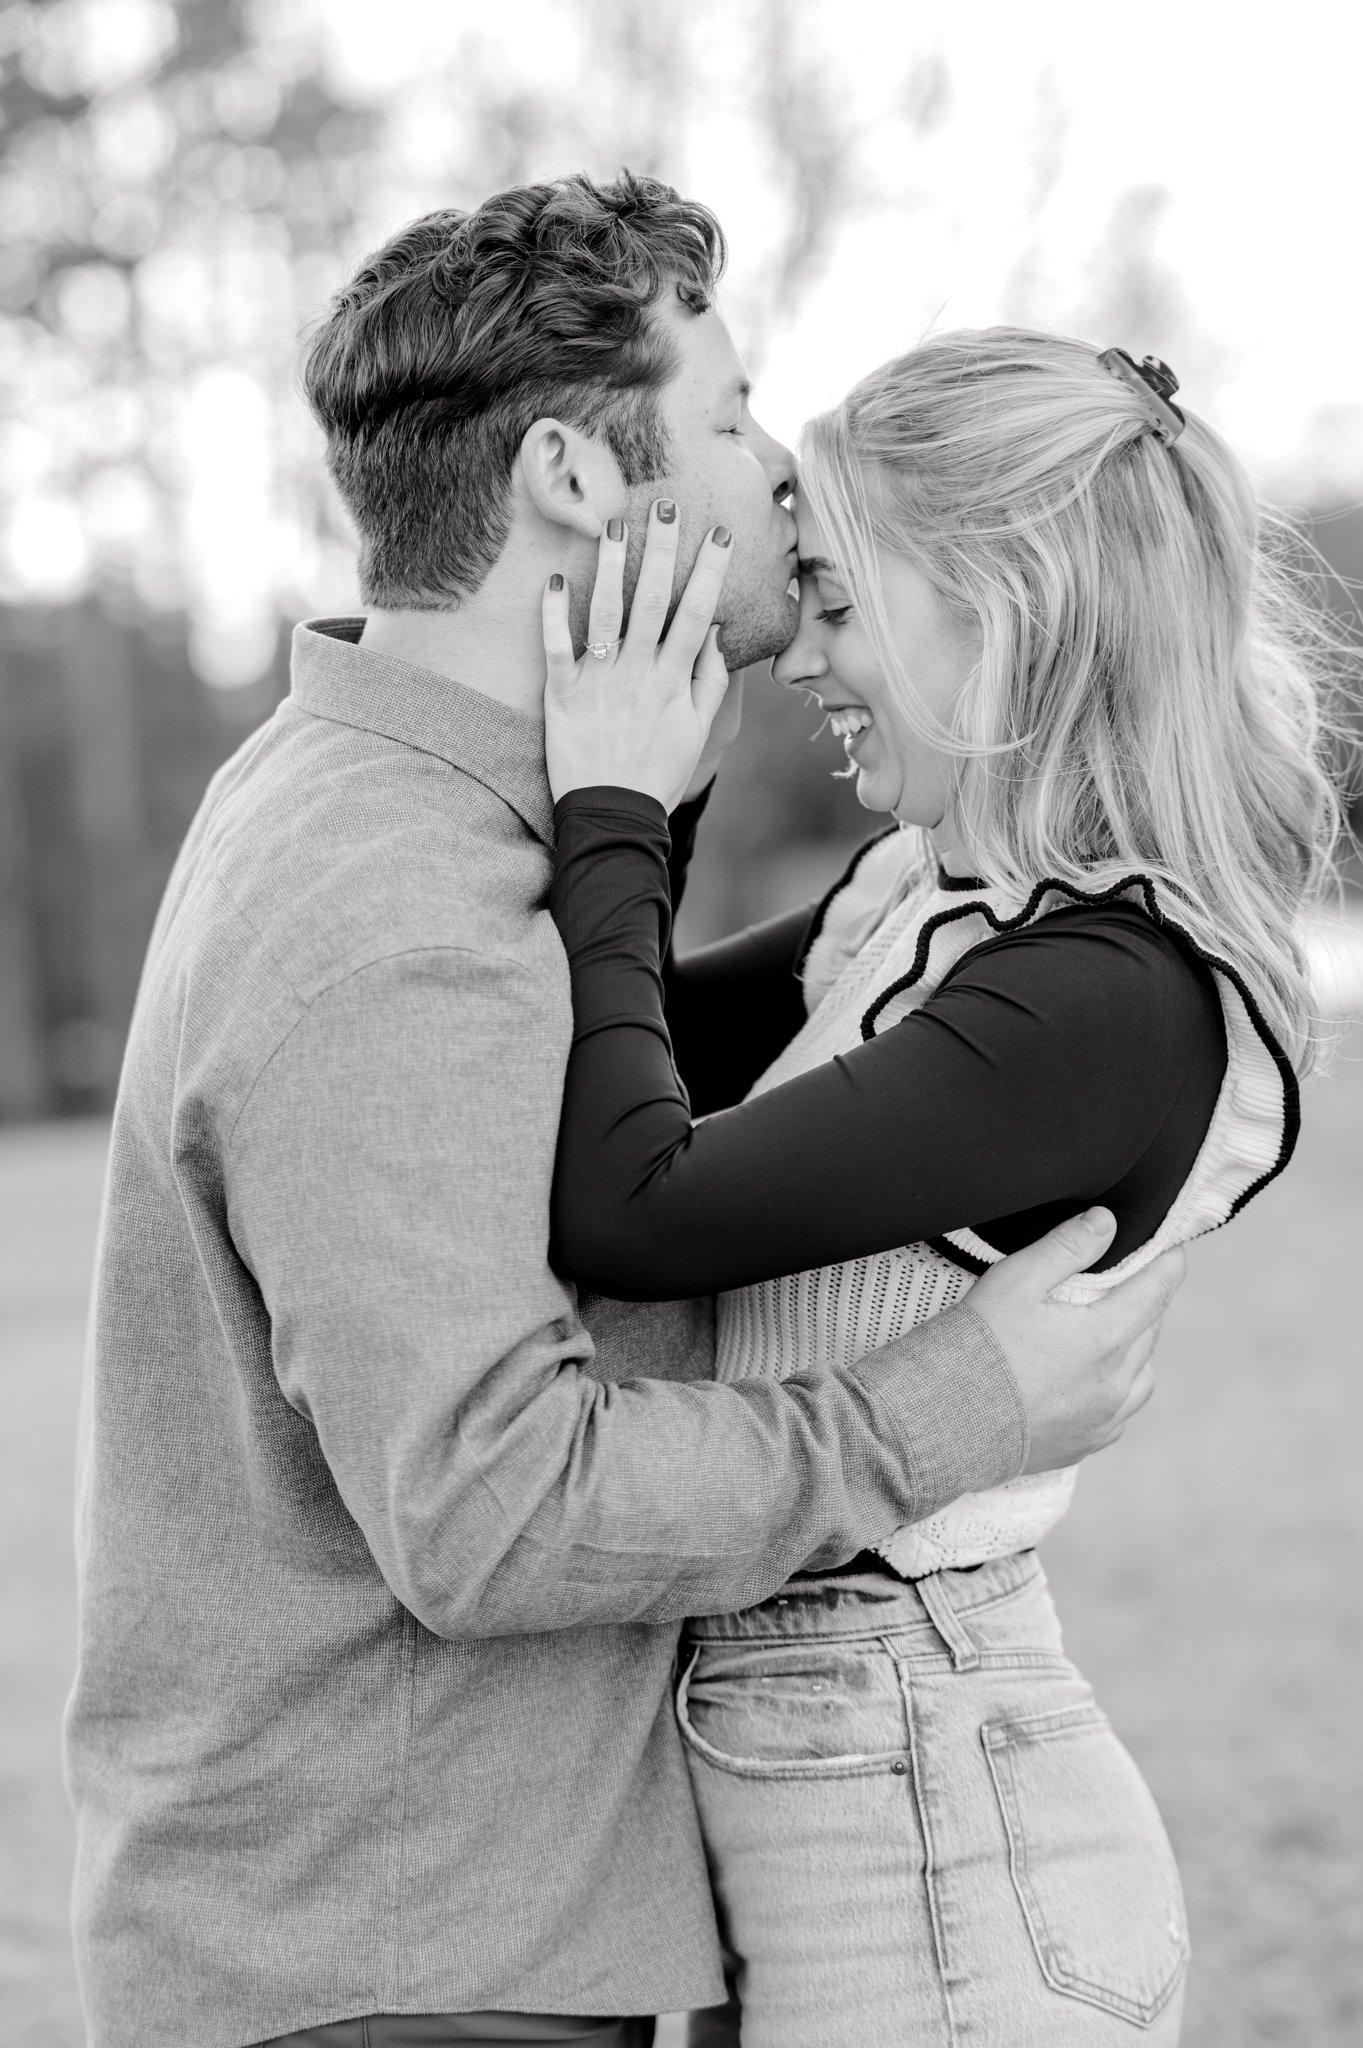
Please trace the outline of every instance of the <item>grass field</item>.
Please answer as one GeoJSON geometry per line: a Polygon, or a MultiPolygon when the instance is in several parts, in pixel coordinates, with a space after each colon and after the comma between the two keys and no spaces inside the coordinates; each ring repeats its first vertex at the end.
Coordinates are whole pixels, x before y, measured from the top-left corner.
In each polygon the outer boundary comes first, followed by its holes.
{"type": "MultiPolygon", "coordinates": [[[[1075,1511],[1046,1552],[1072,1648],[1156,1788],[1184,1867],[1196,1953],[1185,2042],[1200,2048],[1357,2048],[1363,2037],[1363,1484],[1363,1042],[1308,1099],[1305,1138],[1295,1167],[1229,1231],[1202,1244],[1163,1341],[1159,1395],[1125,1441],[1086,1472],[1075,1511]]],[[[71,1472],[85,1297],[98,1202],[104,1129],[91,1123],[0,1135],[0,1367],[5,1419],[0,1442],[0,1726],[0,2039],[16,2048],[76,2048],[83,2041],[64,1926],[72,1836],[59,1774],[58,1721],[72,1666],[71,1472]]]]}

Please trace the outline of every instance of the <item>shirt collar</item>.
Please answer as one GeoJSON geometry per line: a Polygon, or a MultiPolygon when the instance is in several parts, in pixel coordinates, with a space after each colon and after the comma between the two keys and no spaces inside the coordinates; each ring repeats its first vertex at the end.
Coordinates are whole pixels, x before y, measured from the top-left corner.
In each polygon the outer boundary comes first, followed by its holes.
{"type": "Polygon", "coordinates": [[[552,801],[545,769],[543,732],[533,720],[468,685],[358,644],[366,620],[361,616],[309,620],[295,627],[292,644],[291,699],[308,713],[366,730],[441,758],[479,782],[507,803],[545,845],[552,845],[552,801]]]}

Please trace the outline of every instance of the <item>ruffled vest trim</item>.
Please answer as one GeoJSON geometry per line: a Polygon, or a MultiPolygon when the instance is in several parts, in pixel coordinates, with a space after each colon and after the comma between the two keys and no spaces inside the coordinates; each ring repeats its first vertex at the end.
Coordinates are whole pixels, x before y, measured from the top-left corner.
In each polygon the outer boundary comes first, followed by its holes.
{"type": "MultiPolygon", "coordinates": [[[[1213,972],[1227,1034],[1227,1071],[1208,1132],[1184,1187],[1154,1236],[1102,1275],[1081,1277],[1064,1291],[1075,1300],[1093,1299],[1171,1246],[1222,1227],[1281,1173],[1293,1153],[1300,1130],[1300,1093],[1296,1073],[1238,969],[1201,945],[1179,920],[1150,876],[1137,871],[1101,888],[1086,891],[1054,878],[1042,879],[1016,908],[1000,892],[972,878],[941,877],[923,896],[924,910],[908,965],[869,992],[860,1020],[861,1039],[868,1040],[899,1021],[929,995],[968,952],[991,938],[1021,930],[1053,911],[1071,905],[1099,906],[1123,899],[1139,903],[1147,916],[1213,972]]],[[[811,1014],[856,957],[868,919],[893,914],[895,894],[904,895],[905,837],[896,826],[865,845],[816,911],[800,966],[811,1014]]],[[[945,1256],[977,1276],[1004,1255],[970,1228],[928,1241],[945,1256]]]]}
{"type": "MultiPolygon", "coordinates": [[[[928,999],[949,970],[982,942],[1025,927],[1064,905],[1131,900],[1211,969],[1220,998],[1227,1037],[1227,1070],[1202,1146],[1181,1190],[1157,1231],[1126,1258],[1100,1273],[1080,1275],[1054,1292],[1069,1301],[1093,1301],[1169,1247],[1220,1227],[1275,1178],[1290,1157],[1299,1131],[1297,1076],[1236,968],[1198,945],[1145,874],[1133,873],[1088,891],[1043,878],[1021,902],[971,879],[924,879],[913,840],[895,826],[863,847],[815,913],[801,964],[809,1018],[753,1089],[758,1095],[890,1028],[928,999]]],[[[971,1228],[938,1239],[774,1280],[718,1297],[716,1376],[724,1380],[844,1367],[963,1298],[978,1275],[1003,1255],[971,1228]]],[[[1066,1511],[1076,1474],[1069,1469],[1029,1476],[958,1500],[931,1517],[896,1531],[876,1548],[906,1578],[970,1565],[1030,1546],[1066,1511]]]]}

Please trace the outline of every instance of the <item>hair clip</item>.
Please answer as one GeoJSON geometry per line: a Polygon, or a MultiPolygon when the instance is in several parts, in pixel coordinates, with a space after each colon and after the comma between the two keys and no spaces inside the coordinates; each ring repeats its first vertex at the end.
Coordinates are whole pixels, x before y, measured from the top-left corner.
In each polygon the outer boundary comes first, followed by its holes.
{"type": "Polygon", "coordinates": [[[1113,347],[1100,353],[1097,361],[1111,374],[1137,393],[1147,405],[1152,433],[1165,445],[1172,445],[1186,426],[1185,414],[1171,402],[1173,395],[1179,388],[1178,380],[1166,363],[1148,354],[1139,365],[1123,349],[1113,347]]]}

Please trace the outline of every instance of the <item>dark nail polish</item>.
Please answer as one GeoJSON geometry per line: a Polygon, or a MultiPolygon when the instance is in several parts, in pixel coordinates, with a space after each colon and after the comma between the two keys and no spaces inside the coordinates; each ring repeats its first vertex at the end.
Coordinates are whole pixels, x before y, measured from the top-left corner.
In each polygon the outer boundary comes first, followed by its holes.
{"type": "Polygon", "coordinates": [[[555,572],[549,579],[549,589],[556,592],[562,590],[564,586],[564,579],[562,574],[555,572]]]}
{"type": "Polygon", "coordinates": [[[732,537],[730,530],[725,526],[719,526],[714,531],[712,538],[715,545],[722,548],[726,548],[730,545],[732,537]]]}
{"type": "Polygon", "coordinates": [[[657,518],[660,523],[671,523],[675,521],[677,509],[674,501],[664,501],[657,503],[657,518]]]}
{"type": "Polygon", "coordinates": [[[607,522],[606,535],[607,539],[614,543],[620,542],[624,536],[624,521],[618,517],[613,517],[607,522]]]}

